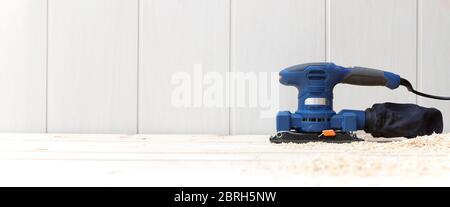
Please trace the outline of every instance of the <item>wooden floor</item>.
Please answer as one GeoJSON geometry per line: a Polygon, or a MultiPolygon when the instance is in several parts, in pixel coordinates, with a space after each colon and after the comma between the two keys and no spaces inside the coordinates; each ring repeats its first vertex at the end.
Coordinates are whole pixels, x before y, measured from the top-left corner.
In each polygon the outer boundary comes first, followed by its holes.
{"type": "Polygon", "coordinates": [[[445,146],[448,140],[444,140],[444,147],[428,145],[412,145],[400,139],[393,143],[380,143],[369,140],[363,143],[345,144],[286,144],[278,145],[269,143],[267,136],[213,136],[203,135],[199,136],[187,135],[124,135],[34,134],[0,134],[0,186],[218,186],[318,186],[413,185],[450,185],[450,154],[445,146]]]}

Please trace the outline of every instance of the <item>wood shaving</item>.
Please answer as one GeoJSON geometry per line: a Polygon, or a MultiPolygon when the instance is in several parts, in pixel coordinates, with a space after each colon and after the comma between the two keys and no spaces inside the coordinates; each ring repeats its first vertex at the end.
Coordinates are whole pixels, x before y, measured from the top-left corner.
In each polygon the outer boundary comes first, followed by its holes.
{"type": "Polygon", "coordinates": [[[365,141],[340,144],[333,143],[313,142],[302,144],[285,144],[273,145],[277,148],[282,148],[289,152],[294,152],[289,156],[298,156],[297,159],[281,160],[276,164],[264,162],[261,162],[252,167],[268,170],[272,173],[279,172],[287,172],[291,175],[314,176],[341,176],[349,178],[354,177],[372,177],[397,176],[401,179],[414,179],[418,177],[442,177],[448,180],[450,177],[450,134],[432,134],[434,135],[418,137],[413,139],[397,138],[392,139],[380,138],[373,138],[367,135],[362,135],[365,141]]]}

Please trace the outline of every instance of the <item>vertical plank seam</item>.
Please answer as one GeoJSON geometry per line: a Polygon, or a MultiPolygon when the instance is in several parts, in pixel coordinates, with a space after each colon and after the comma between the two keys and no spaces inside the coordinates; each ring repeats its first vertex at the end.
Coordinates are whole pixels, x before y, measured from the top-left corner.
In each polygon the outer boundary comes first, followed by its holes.
{"type": "MultiPolygon", "coordinates": [[[[416,87],[418,91],[422,91],[422,85],[421,81],[422,75],[422,0],[417,0],[416,3],[416,87]]],[[[420,97],[416,95],[416,104],[421,104],[421,99],[420,97]]]]}
{"type": "Polygon", "coordinates": [[[51,0],[46,0],[46,39],[45,64],[45,109],[45,133],[48,133],[48,97],[49,91],[48,93],[49,71],[49,26],[49,1],[51,0]]]}
{"type": "Polygon", "coordinates": [[[137,99],[136,106],[136,134],[139,134],[139,115],[140,107],[139,109],[140,95],[140,49],[140,24],[140,18],[141,12],[140,8],[141,4],[141,0],[137,0],[137,71],[136,78],[137,76],[136,85],[136,96],[137,94],[136,101],[137,99]]]}
{"type": "Polygon", "coordinates": [[[325,41],[325,61],[330,63],[331,59],[331,21],[330,17],[331,13],[330,0],[325,0],[325,41]]]}
{"type": "MultiPolygon", "coordinates": [[[[229,0],[229,12],[228,10],[229,16],[229,23],[228,28],[229,26],[228,36],[229,34],[228,41],[228,72],[231,73],[232,69],[232,19],[232,0],[229,0]]],[[[229,77],[228,79],[228,91],[229,95],[225,97],[228,97],[227,103],[228,101],[228,135],[231,135],[231,126],[232,122],[231,111],[231,94],[232,96],[231,89],[231,82],[229,77]]]]}

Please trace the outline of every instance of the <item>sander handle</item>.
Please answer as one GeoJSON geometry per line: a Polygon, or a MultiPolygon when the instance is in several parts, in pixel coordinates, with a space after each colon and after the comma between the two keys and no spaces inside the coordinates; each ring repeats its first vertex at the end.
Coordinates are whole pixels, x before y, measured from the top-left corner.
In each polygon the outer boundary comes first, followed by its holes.
{"type": "Polygon", "coordinates": [[[421,92],[415,90],[410,82],[396,74],[389,72],[376,69],[361,67],[356,66],[352,68],[345,68],[347,72],[343,77],[341,81],[343,83],[355,85],[370,86],[383,86],[387,87],[391,89],[395,89],[402,85],[406,87],[408,91],[420,96],[434,99],[443,100],[450,100],[450,97],[432,95],[421,92]]]}
{"type": "Polygon", "coordinates": [[[393,89],[397,88],[400,84],[400,76],[396,74],[389,72],[376,69],[361,67],[356,66],[352,68],[346,68],[348,72],[345,75],[341,81],[343,83],[355,85],[368,86],[384,86],[393,89]]]}

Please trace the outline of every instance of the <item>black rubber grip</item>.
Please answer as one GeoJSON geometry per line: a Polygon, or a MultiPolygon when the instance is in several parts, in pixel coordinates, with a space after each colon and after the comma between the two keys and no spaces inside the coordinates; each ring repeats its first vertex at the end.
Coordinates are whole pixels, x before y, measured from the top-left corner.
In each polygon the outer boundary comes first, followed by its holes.
{"type": "Polygon", "coordinates": [[[384,71],[376,69],[367,68],[361,67],[355,67],[343,78],[342,83],[353,84],[353,85],[374,86],[386,86],[387,81],[388,81],[384,75],[384,71]]]}

